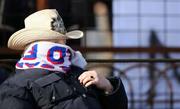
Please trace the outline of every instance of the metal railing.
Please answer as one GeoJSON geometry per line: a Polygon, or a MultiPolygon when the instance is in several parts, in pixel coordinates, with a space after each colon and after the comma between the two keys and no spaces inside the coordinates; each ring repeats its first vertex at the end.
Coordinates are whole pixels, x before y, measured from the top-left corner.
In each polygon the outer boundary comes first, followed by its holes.
{"type": "MultiPolygon", "coordinates": [[[[178,91],[180,87],[179,86],[180,78],[177,78],[174,74],[174,69],[176,69],[178,74],[180,75],[179,73],[180,69],[180,59],[121,59],[107,60],[91,59],[86,60],[90,63],[100,63],[94,67],[103,67],[112,69],[112,76],[114,72],[119,73],[119,75],[123,82],[128,96],[129,104],[129,109],[179,109],[180,107],[180,96],[178,98],[178,95],[180,95],[180,92],[178,91]],[[147,69],[152,68],[152,64],[160,64],[158,63],[164,64],[163,68],[159,68],[158,66],[155,66],[153,72],[154,76],[150,78],[150,73],[147,69]],[[165,84],[166,87],[165,90],[160,92],[158,88],[161,87],[157,84],[165,84]],[[122,67],[120,68],[116,66],[113,65],[115,64],[125,65],[129,65],[123,68],[122,67]],[[142,89],[148,85],[149,87],[145,89],[142,89]],[[147,74],[145,75],[141,75],[140,73],[147,74]],[[140,71],[144,69],[146,69],[146,71],[140,71]],[[145,90],[147,91],[141,91],[141,89],[145,90]],[[164,97],[163,100],[159,98],[164,97]],[[114,64],[109,64],[109,63],[113,63],[114,64]],[[142,82],[147,81],[144,83],[142,82]],[[136,82],[139,81],[138,83],[136,82]]],[[[7,71],[13,71],[14,69],[13,65],[14,66],[17,60],[18,59],[1,59],[0,62],[1,68],[4,67],[10,69],[7,71]]]]}

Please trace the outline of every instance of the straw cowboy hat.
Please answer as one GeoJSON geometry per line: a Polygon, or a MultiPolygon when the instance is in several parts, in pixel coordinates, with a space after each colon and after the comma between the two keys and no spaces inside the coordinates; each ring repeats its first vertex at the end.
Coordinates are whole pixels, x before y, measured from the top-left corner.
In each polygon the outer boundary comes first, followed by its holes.
{"type": "Polygon", "coordinates": [[[29,44],[36,41],[45,40],[50,40],[69,39],[78,39],[82,37],[83,37],[83,32],[79,30],[76,30],[68,32],[66,30],[63,21],[61,17],[55,9],[47,9],[39,11],[38,11],[30,15],[24,20],[25,26],[26,27],[16,32],[9,38],[8,43],[8,47],[12,49],[18,50],[22,50],[29,44]]]}

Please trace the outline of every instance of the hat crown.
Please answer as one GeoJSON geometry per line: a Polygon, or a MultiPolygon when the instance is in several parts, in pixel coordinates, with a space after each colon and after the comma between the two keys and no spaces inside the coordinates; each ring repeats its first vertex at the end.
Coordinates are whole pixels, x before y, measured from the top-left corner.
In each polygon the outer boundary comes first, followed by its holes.
{"type": "Polygon", "coordinates": [[[58,13],[57,10],[53,9],[47,9],[39,11],[38,11],[30,15],[24,20],[25,24],[25,28],[30,29],[38,29],[38,28],[51,30],[59,32],[63,34],[67,33],[66,32],[66,31],[63,21],[61,17],[58,13]]]}
{"type": "Polygon", "coordinates": [[[8,41],[8,47],[12,49],[21,50],[25,49],[26,46],[31,43],[37,41],[54,41],[58,42],[61,39],[78,39],[82,37],[83,37],[83,32],[78,30],[74,30],[69,32],[66,31],[63,21],[61,17],[55,9],[44,9],[46,10],[41,10],[34,13],[30,15],[24,20],[25,26],[25,28],[19,30],[12,34],[8,41]]]}

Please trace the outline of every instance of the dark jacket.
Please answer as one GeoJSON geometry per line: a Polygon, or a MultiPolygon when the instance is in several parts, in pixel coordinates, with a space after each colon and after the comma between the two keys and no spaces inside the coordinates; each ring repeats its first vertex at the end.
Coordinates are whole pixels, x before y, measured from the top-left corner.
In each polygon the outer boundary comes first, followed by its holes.
{"type": "Polygon", "coordinates": [[[0,87],[0,109],[127,109],[127,97],[125,92],[124,87],[120,79],[121,78],[108,78],[113,86],[114,90],[112,94],[107,95],[102,91],[98,89],[94,86],[91,86],[87,88],[83,87],[79,82],[77,78],[84,70],[74,66],[72,66],[71,71],[65,74],[57,72],[53,72],[41,69],[18,70],[17,70],[15,75],[4,82],[0,87]]]}

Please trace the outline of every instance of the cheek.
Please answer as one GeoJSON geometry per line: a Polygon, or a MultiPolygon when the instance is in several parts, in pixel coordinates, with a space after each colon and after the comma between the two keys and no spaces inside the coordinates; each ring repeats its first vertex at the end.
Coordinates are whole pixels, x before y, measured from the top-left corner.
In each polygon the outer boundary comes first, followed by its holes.
{"type": "Polygon", "coordinates": [[[62,44],[66,45],[64,44],[66,44],[66,39],[60,39],[62,40],[58,40],[57,43],[62,44]]]}

